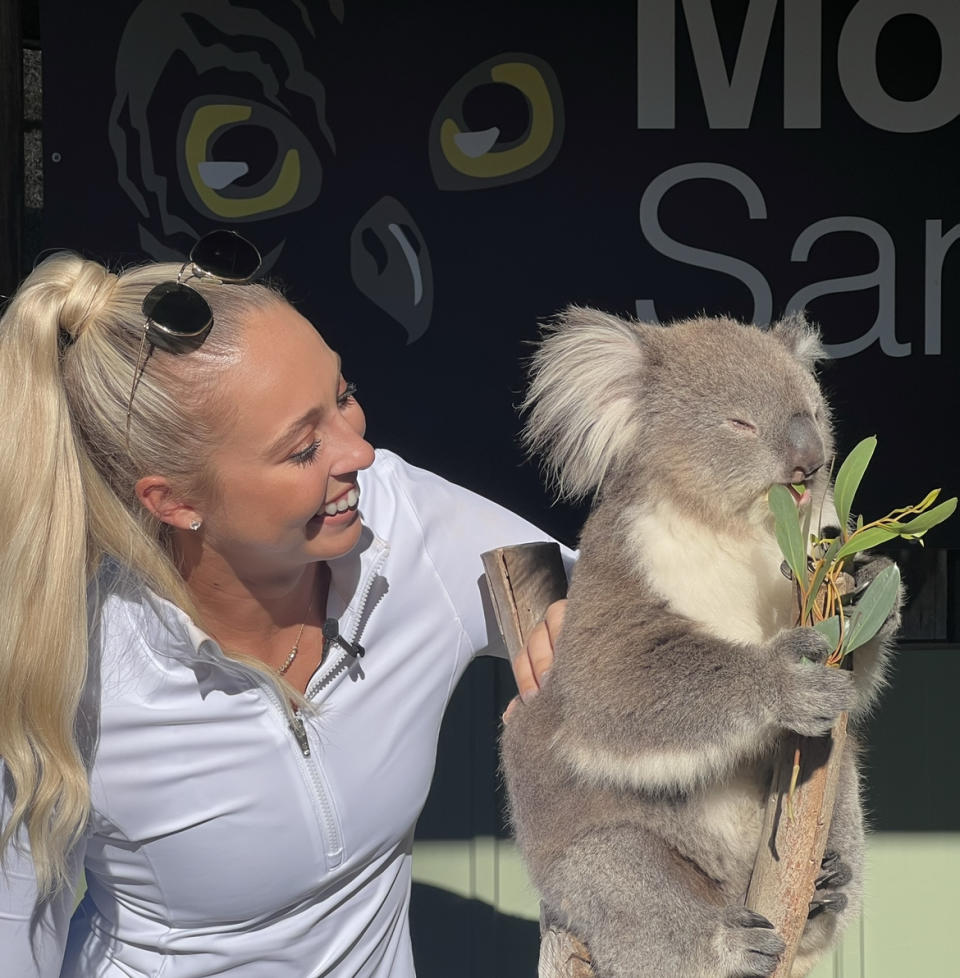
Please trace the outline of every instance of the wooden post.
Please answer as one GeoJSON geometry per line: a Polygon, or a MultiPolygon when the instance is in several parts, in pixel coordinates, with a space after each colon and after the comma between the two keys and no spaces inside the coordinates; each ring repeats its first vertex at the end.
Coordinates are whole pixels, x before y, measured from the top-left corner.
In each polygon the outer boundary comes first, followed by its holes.
{"type": "Polygon", "coordinates": [[[842,752],[846,740],[847,714],[841,714],[828,737],[804,738],[794,735],[786,738],[778,756],[771,782],[761,840],[746,900],[747,907],[763,915],[773,923],[788,946],[771,978],[785,978],[789,976],[815,891],[815,883],[821,867],[834,806],[842,752]],[[799,754],[800,772],[789,810],[788,794],[797,751],[799,754]]]}
{"type": "MultiPolygon", "coordinates": [[[[522,650],[530,630],[541,621],[549,604],[565,596],[567,583],[559,547],[551,543],[533,543],[496,549],[483,554],[482,558],[497,618],[511,659],[522,650]]],[[[541,903],[541,942],[538,978],[594,978],[589,955],[585,946],[571,934],[549,922],[549,915],[541,903]]]]}
{"type": "Polygon", "coordinates": [[[585,945],[570,933],[547,921],[541,905],[541,942],[538,973],[538,978],[595,978],[588,950],[585,945]]]}
{"type": "MultiPolygon", "coordinates": [[[[828,738],[786,737],[776,764],[768,797],[761,842],[745,904],[770,919],[787,944],[787,949],[772,978],[786,978],[789,974],[808,913],[825,848],[834,804],[841,756],[846,737],[847,714],[841,715],[828,738]],[[792,801],[792,819],[786,805],[796,751],[800,750],[800,772],[792,801]]],[[[482,555],[495,609],[511,658],[522,649],[528,631],[541,620],[548,604],[565,595],[566,582],[559,550],[554,544],[529,544],[493,550],[482,555]]],[[[541,947],[538,978],[594,978],[587,948],[571,934],[551,924],[541,904],[541,947]]]]}
{"type": "MultiPolygon", "coordinates": [[[[770,919],[787,945],[772,978],[787,978],[790,974],[815,891],[815,884],[821,868],[834,808],[841,759],[846,742],[848,714],[841,713],[828,736],[819,738],[785,737],[771,778],[761,839],[746,899],[746,906],[770,919]],[[794,766],[799,760],[799,771],[793,796],[789,798],[794,766]]],[[[836,582],[841,596],[856,587],[854,577],[842,572],[836,582]]]]}
{"type": "Polygon", "coordinates": [[[511,659],[523,649],[529,632],[542,620],[548,606],[566,595],[567,581],[559,547],[556,543],[537,542],[512,546],[485,552],[481,556],[497,619],[511,659]]]}
{"type": "Polygon", "coordinates": [[[23,207],[23,88],[22,65],[22,17],[21,0],[1,0],[0,5],[0,295],[9,296],[14,292],[20,277],[23,207]]]}

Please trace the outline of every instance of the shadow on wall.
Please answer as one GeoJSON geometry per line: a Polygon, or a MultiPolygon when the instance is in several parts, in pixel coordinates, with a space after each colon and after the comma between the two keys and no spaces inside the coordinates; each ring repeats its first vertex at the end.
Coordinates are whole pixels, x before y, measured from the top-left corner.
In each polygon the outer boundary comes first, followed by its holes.
{"type": "Polygon", "coordinates": [[[539,949],[539,928],[538,923],[499,912],[483,901],[465,898],[435,887],[413,883],[410,922],[417,978],[469,978],[494,975],[498,978],[530,978],[537,973],[539,949]]]}

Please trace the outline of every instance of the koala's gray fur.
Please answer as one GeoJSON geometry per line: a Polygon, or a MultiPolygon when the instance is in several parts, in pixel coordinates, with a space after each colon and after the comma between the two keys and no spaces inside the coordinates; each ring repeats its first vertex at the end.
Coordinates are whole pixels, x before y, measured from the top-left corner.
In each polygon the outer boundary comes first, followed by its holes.
{"type": "MultiPolygon", "coordinates": [[[[857,651],[855,673],[823,667],[826,645],[814,630],[795,628],[795,599],[784,574],[766,499],[770,484],[805,481],[825,525],[837,523],[827,469],[833,446],[828,410],[813,371],[822,353],[817,332],[799,315],[764,330],[725,319],[696,318],[665,327],[629,322],[590,309],[570,308],[548,328],[534,358],[526,434],[530,448],[540,453],[561,494],[577,499],[595,491],[550,679],[532,703],[512,713],[502,744],[513,826],[529,870],[551,913],[589,945],[598,978],[727,978],[770,975],[784,944],[768,922],[742,908],[759,839],[772,759],[783,731],[823,735],[843,709],[861,717],[883,684],[886,649],[897,613],[880,638],[857,651]]],[[[846,751],[824,868],[792,976],[803,976],[860,905],[863,835],[854,737],[846,751]]]]}

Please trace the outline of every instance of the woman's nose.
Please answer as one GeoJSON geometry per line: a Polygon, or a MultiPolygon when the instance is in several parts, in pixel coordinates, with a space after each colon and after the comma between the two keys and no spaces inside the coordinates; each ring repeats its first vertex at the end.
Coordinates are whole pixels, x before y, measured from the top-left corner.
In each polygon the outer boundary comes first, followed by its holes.
{"type": "Polygon", "coordinates": [[[334,474],[339,474],[364,469],[370,466],[374,462],[375,452],[373,446],[364,436],[365,425],[359,431],[345,419],[341,431],[342,437],[339,443],[337,458],[334,467],[334,474]]]}

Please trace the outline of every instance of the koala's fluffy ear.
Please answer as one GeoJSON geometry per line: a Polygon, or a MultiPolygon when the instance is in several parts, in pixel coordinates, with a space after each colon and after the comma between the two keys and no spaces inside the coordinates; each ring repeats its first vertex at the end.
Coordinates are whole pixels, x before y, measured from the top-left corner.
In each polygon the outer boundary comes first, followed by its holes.
{"type": "Polygon", "coordinates": [[[771,332],[808,370],[813,371],[817,362],[826,358],[826,353],[822,345],[819,329],[808,321],[803,312],[794,312],[771,326],[771,332]]]}
{"type": "Polygon", "coordinates": [[[631,322],[590,308],[570,306],[542,329],[540,345],[531,361],[531,383],[522,407],[527,416],[522,439],[530,453],[542,455],[543,468],[560,498],[579,499],[599,488],[607,471],[619,456],[630,456],[639,424],[639,386],[643,355],[643,331],[657,328],[631,322]]]}

